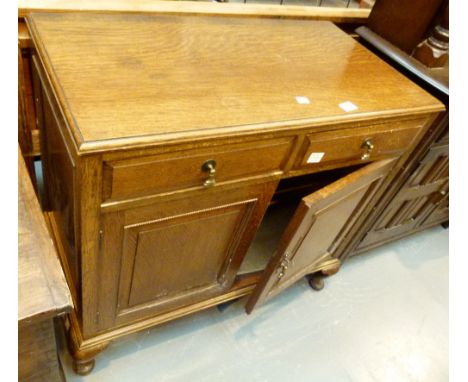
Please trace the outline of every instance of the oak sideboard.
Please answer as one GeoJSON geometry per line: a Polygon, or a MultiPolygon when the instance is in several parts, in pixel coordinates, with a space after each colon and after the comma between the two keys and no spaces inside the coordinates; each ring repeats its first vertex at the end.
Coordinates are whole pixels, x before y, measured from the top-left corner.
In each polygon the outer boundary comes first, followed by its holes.
{"type": "Polygon", "coordinates": [[[444,109],[443,104],[375,56],[330,22],[198,16],[85,13],[30,13],[26,19],[33,44],[32,69],[46,190],[45,203],[75,307],[68,320],[69,345],[78,374],[92,371],[95,356],[114,339],[248,294],[247,313],[306,275],[314,289],[323,287],[323,276],[338,272],[341,263],[363,237],[376,206],[434,120],[444,109]]]}

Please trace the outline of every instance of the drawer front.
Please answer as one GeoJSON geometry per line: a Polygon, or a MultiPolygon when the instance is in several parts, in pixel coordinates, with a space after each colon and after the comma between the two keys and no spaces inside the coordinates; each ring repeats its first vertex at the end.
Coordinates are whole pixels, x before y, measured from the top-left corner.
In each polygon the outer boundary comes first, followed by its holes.
{"type": "Polygon", "coordinates": [[[404,152],[416,136],[419,130],[424,124],[427,119],[416,120],[369,126],[361,128],[352,128],[335,131],[331,131],[309,134],[306,137],[304,145],[299,158],[295,165],[295,168],[325,167],[329,165],[343,165],[369,161],[398,156],[404,152]]]}
{"type": "Polygon", "coordinates": [[[203,165],[211,160],[215,160],[215,173],[212,177],[216,183],[259,175],[282,171],[286,162],[289,157],[294,138],[289,138],[274,139],[203,149],[184,151],[168,154],[110,162],[106,162],[104,166],[104,180],[103,199],[121,199],[143,195],[156,194],[176,190],[197,187],[203,188],[209,177],[209,168],[203,165]]]}

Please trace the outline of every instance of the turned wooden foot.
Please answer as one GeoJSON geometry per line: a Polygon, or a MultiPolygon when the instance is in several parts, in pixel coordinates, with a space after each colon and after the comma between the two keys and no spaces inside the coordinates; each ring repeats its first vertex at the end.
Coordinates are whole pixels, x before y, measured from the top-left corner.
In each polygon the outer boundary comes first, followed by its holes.
{"type": "Polygon", "coordinates": [[[95,360],[93,359],[84,361],[82,360],[75,360],[74,358],[73,363],[73,369],[76,374],[83,376],[88,375],[93,369],[95,365],[95,360]]]}
{"type": "Polygon", "coordinates": [[[108,346],[109,342],[104,341],[92,344],[88,344],[84,342],[81,333],[80,328],[74,316],[69,316],[72,318],[68,324],[69,327],[67,335],[67,341],[69,352],[73,360],[73,369],[76,374],[84,376],[92,372],[95,365],[95,357],[108,346]]]}
{"type": "Polygon", "coordinates": [[[84,376],[90,373],[93,369],[95,365],[95,356],[102,351],[108,346],[108,343],[104,343],[98,344],[92,347],[84,348],[76,348],[71,344],[69,342],[70,351],[73,361],[73,369],[76,374],[84,376]]]}
{"type": "Polygon", "coordinates": [[[328,262],[323,266],[321,270],[315,273],[307,275],[307,279],[310,287],[314,290],[319,291],[323,289],[325,285],[324,280],[327,277],[335,274],[339,271],[341,264],[340,260],[334,259],[328,262]]]}
{"type": "Polygon", "coordinates": [[[308,280],[309,286],[314,290],[319,291],[323,289],[325,284],[324,283],[324,276],[321,274],[313,274],[315,275],[311,275],[308,280]]]}

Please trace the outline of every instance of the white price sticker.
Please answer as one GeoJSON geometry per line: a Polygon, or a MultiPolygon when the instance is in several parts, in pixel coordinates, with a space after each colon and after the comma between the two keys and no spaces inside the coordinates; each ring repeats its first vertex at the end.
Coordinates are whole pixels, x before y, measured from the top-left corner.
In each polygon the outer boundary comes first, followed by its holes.
{"type": "Polygon", "coordinates": [[[310,104],[310,101],[308,97],[302,96],[297,96],[295,97],[298,104],[310,104]]]}
{"type": "Polygon", "coordinates": [[[307,163],[316,163],[320,162],[323,157],[325,153],[323,152],[314,152],[310,154],[307,160],[307,163]]]}
{"type": "Polygon", "coordinates": [[[358,109],[358,107],[356,105],[349,101],[345,101],[347,102],[340,103],[339,106],[340,108],[346,112],[350,112],[358,109]]]}

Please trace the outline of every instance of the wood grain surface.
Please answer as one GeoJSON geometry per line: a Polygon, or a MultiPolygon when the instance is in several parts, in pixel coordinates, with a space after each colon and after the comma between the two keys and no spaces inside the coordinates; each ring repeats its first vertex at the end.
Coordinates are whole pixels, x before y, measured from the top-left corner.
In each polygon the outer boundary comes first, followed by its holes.
{"type": "Polygon", "coordinates": [[[24,323],[37,319],[44,319],[68,311],[72,308],[71,296],[64,277],[63,272],[45,223],[39,204],[21,154],[19,152],[18,165],[18,260],[18,320],[24,323]]]}
{"type": "Polygon", "coordinates": [[[18,382],[64,382],[60,369],[57,352],[53,320],[48,318],[47,320],[34,322],[19,328],[18,333],[18,382]]]}
{"type": "Polygon", "coordinates": [[[369,17],[369,28],[379,35],[410,55],[417,45],[423,40],[439,10],[444,3],[448,3],[448,0],[414,0],[410,1],[402,0],[378,0],[373,8],[369,17]]]}
{"type": "Polygon", "coordinates": [[[234,134],[243,131],[261,132],[270,129],[284,129],[291,126],[316,124],[439,111],[444,109],[439,102],[368,51],[331,23],[316,21],[222,18],[195,16],[80,14],[41,14],[28,15],[29,28],[62,107],[80,151],[98,150],[111,147],[122,147],[137,143],[160,142],[216,134],[234,134]],[[338,104],[351,101],[358,108],[350,113],[342,110],[338,104]],[[297,96],[309,98],[307,105],[297,102],[297,96]]]}

